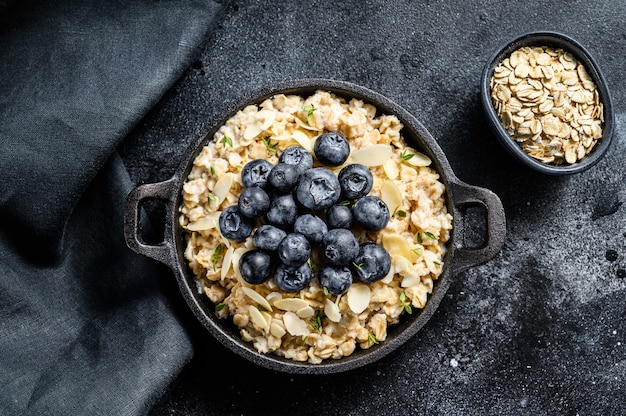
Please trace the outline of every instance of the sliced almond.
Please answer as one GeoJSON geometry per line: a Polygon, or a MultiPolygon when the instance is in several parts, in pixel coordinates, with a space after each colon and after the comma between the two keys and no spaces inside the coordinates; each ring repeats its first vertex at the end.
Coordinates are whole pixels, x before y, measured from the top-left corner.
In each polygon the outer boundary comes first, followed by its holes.
{"type": "Polygon", "coordinates": [[[411,274],[411,275],[404,276],[402,281],[401,283],[401,287],[406,288],[415,286],[421,283],[421,277],[415,274],[411,274]]]}
{"type": "Polygon", "coordinates": [[[248,124],[245,129],[243,135],[244,140],[248,141],[253,139],[257,136],[263,131],[262,126],[262,122],[258,121],[255,121],[255,122],[248,124]]]}
{"type": "Polygon", "coordinates": [[[419,167],[423,167],[430,166],[432,162],[430,158],[422,153],[413,150],[412,152],[413,156],[407,159],[405,162],[413,166],[419,167]]]}
{"type": "Polygon", "coordinates": [[[272,316],[266,311],[260,311],[261,314],[265,320],[267,324],[267,329],[269,329],[272,321],[272,316]]]}
{"type": "Polygon", "coordinates": [[[270,323],[270,334],[277,338],[281,338],[285,335],[286,331],[285,330],[282,326],[275,322],[270,323]]]}
{"type": "Polygon", "coordinates": [[[321,129],[315,126],[312,126],[308,124],[309,123],[302,120],[298,117],[296,117],[295,120],[296,124],[301,128],[312,131],[320,131],[321,129]]]}
{"type": "Polygon", "coordinates": [[[347,299],[349,308],[355,313],[359,314],[365,310],[368,306],[371,298],[371,290],[369,286],[362,284],[353,284],[350,288],[347,293],[347,299]]]}
{"type": "Polygon", "coordinates": [[[283,321],[285,325],[285,329],[293,336],[306,336],[310,334],[310,332],[307,326],[307,323],[301,319],[293,312],[287,311],[283,316],[283,321]]]}
{"type": "Polygon", "coordinates": [[[296,312],[306,307],[310,306],[307,301],[299,298],[283,298],[273,302],[273,305],[277,308],[285,311],[289,311],[296,312]]]}
{"type": "Polygon", "coordinates": [[[276,115],[276,112],[271,110],[262,110],[257,113],[257,119],[258,119],[262,120],[261,129],[261,131],[267,130],[274,123],[276,115]]]}
{"type": "Polygon", "coordinates": [[[299,309],[296,313],[300,318],[307,319],[312,317],[315,315],[315,311],[312,307],[307,305],[306,307],[299,309]]]}
{"type": "Polygon", "coordinates": [[[241,289],[244,293],[245,295],[268,311],[272,311],[272,308],[267,299],[260,294],[254,290],[245,286],[242,286],[241,289]]]}
{"type": "Polygon", "coordinates": [[[297,129],[293,131],[292,136],[295,141],[301,146],[306,149],[309,153],[313,153],[313,144],[311,140],[307,134],[303,131],[299,129],[297,129]]]}
{"type": "Polygon", "coordinates": [[[398,209],[402,207],[402,195],[400,190],[393,180],[386,180],[382,182],[380,191],[381,193],[381,198],[393,213],[398,209]]]}
{"type": "Polygon", "coordinates": [[[400,171],[398,165],[396,161],[392,159],[388,159],[388,160],[384,162],[383,167],[384,171],[388,178],[392,180],[397,178],[399,175],[400,171]]]}
{"type": "Polygon", "coordinates": [[[341,319],[341,315],[338,306],[333,302],[330,299],[326,298],[325,301],[324,309],[324,313],[329,320],[333,322],[339,322],[341,319]]]}
{"type": "Polygon", "coordinates": [[[230,192],[232,186],[234,182],[234,174],[230,172],[226,172],[215,184],[213,191],[213,195],[219,200],[219,202],[223,201],[230,192]]]}
{"type": "Polygon", "coordinates": [[[219,216],[222,212],[213,212],[206,215],[206,216],[188,224],[186,227],[189,231],[202,231],[207,230],[214,229],[218,227],[219,220],[219,216]]]}
{"type": "Polygon", "coordinates": [[[236,249],[235,250],[232,257],[231,262],[234,271],[237,277],[243,282],[240,271],[238,266],[240,258],[245,252],[249,251],[246,247],[241,247],[236,249]]]}
{"type": "Polygon", "coordinates": [[[399,256],[403,257],[407,259],[411,259],[411,248],[406,238],[402,237],[401,235],[395,234],[387,234],[383,236],[383,246],[391,256],[399,256]]]}
{"type": "Polygon", "coordinates": [[[232,262],[232,260],[234,252],[234,247],[230,246],[226,251],[224,255],[221,270],[221,280],[224,280],[228,274],[230,270],[232,262]]]}
{"type": "Polygon", "coordinates": [[[266,298],[270,304],[274,305],[274,303],[278,300],[282,299],[282,297],[280,293],[278,292],[270,292],[266,297],[266,298]]]}
{"type": "Polygon", "coordinates": [[[253,323],[259,328],[265,331],[269,330],[269,324],[261,312],[258,308],[252,305],[248,305],[248,312],[253,323]]]}
{"type": "Polygon", "coordinates": [[[384,164],[384,162],[391,158],[393,151],[390,145],[383,144],[376,144],[362,148],[352,153],[351,157],[352,163],[357,163],[366,166],[379,166],[384,164]]]}
{"type": "Polygon", "coordinates": [[[411,262],[405,257],[397,255],[393,255],[395,256],[392,256],[393,267],[394,267],[396,273],[403,274],[405,270],[407,270],[411,268],[411,262]]]}

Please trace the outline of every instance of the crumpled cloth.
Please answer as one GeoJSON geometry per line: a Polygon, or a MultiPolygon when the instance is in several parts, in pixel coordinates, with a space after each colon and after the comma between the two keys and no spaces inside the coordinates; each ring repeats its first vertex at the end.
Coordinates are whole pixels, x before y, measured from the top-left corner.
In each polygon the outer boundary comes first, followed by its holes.
{"type": "Polygon", "coordinates": [[[193,354],[189,337],[171,309],[164,267],[127,249],[123,235],[123,212],[126,195],[134,187],[115,148],[190,65],[226,5],[212,0],[110,1],[106,0],[54,1],[1,1],[0,7],[0,415],[144,415],[193,354]]]}

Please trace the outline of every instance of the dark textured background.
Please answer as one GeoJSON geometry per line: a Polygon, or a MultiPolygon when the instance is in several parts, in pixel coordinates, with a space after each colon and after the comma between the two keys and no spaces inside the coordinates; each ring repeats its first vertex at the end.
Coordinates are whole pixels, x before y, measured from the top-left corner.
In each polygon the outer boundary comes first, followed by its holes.
{"type": "MultiPolygon", "coordinates": [[[[625,1],[436,1],[239,1],[231,2],[221,24],[210,37],[193,65],[123,143],[120,152],[136,184],[164,180],[172,174],[184,149],[224,106],[244,92],[273,82],[302,77],[324,77],[354,82],[382,93],[414,114],[438,140],[458,177],[468,183],[489,188],[499,195],[506,209],[508,237],[503,252],[487,264],[457,275],[437,314],[415,338],[389,356],[368,367],[346,373],[320,377],[287,375],[262,369],[236,356],[204,334],[181,300],[176,309],[195,343],[194,358],[153,409],[150,415],[355,414],[551,414],[626,414],[626,252],[624,136],[625,123],[626,5],[625,1]],[[479,105],[478,86],[482,67],[497,45],[518,34],[536,29],[560,31],[580,41],[597,60],[611,89],[616,115],[615,141],[607,156],[589,171],[568,177],[547,177],[527,171],[505,154],[488,131],[479,105]]],[[[158,205],[150,210],[153,221],[161,222],[158,205]]],[[[171,291],[177,291],[172,274],[171,291]]]]}

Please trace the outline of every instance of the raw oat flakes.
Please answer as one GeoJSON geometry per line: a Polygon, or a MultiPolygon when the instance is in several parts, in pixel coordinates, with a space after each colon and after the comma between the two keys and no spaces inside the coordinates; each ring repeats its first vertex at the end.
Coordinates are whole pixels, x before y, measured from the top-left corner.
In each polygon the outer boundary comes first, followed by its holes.
{"type": "Polygon", "coordinates": [[[526,153],[542,162],[559,165],[564,163],[573,164],[589,153],[602,136],[603,108],[596,86],[583,65],[574,58],[572,54],[563,50],[545,47],[523,47],[515,51],[495,68],[490,84],[492,103],[505,129],[526,153]]]}

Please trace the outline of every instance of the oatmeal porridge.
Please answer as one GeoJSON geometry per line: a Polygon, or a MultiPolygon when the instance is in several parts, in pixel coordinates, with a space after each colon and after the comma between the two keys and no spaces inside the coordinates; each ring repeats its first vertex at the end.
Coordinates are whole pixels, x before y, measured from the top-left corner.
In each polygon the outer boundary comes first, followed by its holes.
{"type": "MultiPolygon", "coordinates": [[[[186,231],[186,259],[197,280],[198,289],[213,303],[217,317],[231,320],[239,329],[241,337],[261,353],[272,353],[297,361],[315,363],[351,355],[357,348],[366,349],[385,341],[388,327],[398,323],[402,316],[424,307],[433,288],[433,283],[440,275],[452,226],[452,215],[447,212],[444,187],[429,158],[404,142],[401,122],[393,115],[379,114],[374,106],[357,99],[347,100],[326,91],[319,91],[309,96],[276,94],[257,105],[248,105],[229,119],[195,158],[191,171],[183,186],[179,223],[186,231]],[[249,264],[244,260],[251,251],[264,251],[255,247],[253,230],[238,238],[227,238],[220,225],[220,216],[237,206],[242,193],[248,190],[241,172],[254,161],[264,160],[275,166],[286,149],[297,147],[314,157],[309,171],[320,169],[326,157],[315,151],[321,136],[343,136],[349,145],[347,158],[337,166],[325,165],[324,169],[336,176],[347,166],[357,165],[371,173],[372,182],[367,198],[383,201],[389,214],[382,230],[355,222],[349,228],[361,247],[380,247],[391,262],[382,275],[370,282],[357,277],[361,262],[352,260],[346,267],[354,275],[340,291],[326,283],[320,272],[327,260],[314,243],[305,264],[299,265],[312,276],[303,287],[288,291],[273,274],[251,284],[249,264]]],[[[338,215],[348,215],[359,202],[345,196],[344,192],[336,203],[338,215]]],[[[329,221],[328,206],[314,213],[298,204],[299,216],[312,215],[329,221]]],[[[256,231],[269,220],[263,216],[249,224],[256,231]]],[[[293,230],[293,222],[279,226],[289,235],[293,230]]],[[[276,256],[271,254],[272,273],[278,273],[276,256]]],[[[304,178],[306,174],[298,171],[298,176],[304,178]]]]}

